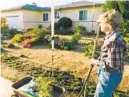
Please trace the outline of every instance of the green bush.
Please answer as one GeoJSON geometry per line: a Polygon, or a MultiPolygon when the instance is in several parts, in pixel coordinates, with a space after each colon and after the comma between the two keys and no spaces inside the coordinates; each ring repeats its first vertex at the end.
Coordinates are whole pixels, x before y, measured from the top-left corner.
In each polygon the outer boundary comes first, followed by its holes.
{"type": "Polygon", "coordinates": [[[72,27],[72,20],[70,18],[66,17],[64,17],[60,18],[60,20],[58,21],[58,25],[61,27],[65,28],[69,28],[72,27]]]}
{"type": "Polygon", "coordinates": [[[72,35],[74,33],[71,28],[67,28],[61,27],[59,28],[61,29],[57,30],[56,34],[67,35],[72,35]]]}
{"type": "Polygon", "coordinates": [[[79,30],[80,34],[85,35],[89,34],[88,33],[87,29],[83,26],[77,25],[74,27],[74,31],[77,32],[78,32],[79,30]]]}
{"type": "Polygon", "coordinates": [[[86,28],[82,26],[76,25],[74,28],[74,34],[72,38],[72,40],[74,43],[78,43],[79,40],[81,35],[85,33],[87,33],[87,32],[86,28]]]}
{"type": "Polygon", "coordinates": [[[93,42],[88,42],[90,43],[86,43],[88,44],[84,47],[85,51],[84,52],[86,56],[90,56],[91,58],[92,55],[94,44],[93,42]]]}
{"type": "Polygon", "coordinates": [[[50,30],[45,28],[38,29],[37,27],[37,29],[33,29],[29,30],[22,35],[23,34],[17,34],[12,38],[11,42],[14,43],[20,43],[25,44],[23,43],[28,43],[28,39],[30,42],[30,44],[34,44],[32,45],[40,43],[44,43],[45,40],[45,42],[47,41],[43,38],[47,35],[50,34],[50,30]]]}
{"type": "Polygon", "coordinates": [[[66,17],[62,17],[56,24],[55,22],[55,27],[54,27],[56,31],[54,32],[57,34],[65,35],[69,35],[73,34],[73,32],[71,28],[72,26],[72,20],[71,19],[66,17]]]}
{"type": "Polygon", "coordinates": [[[41,24],[39,24],[38,27],[40,29],[44,26],[41,24]]]}
{"type": "Polygon", "coordinates": [[[26,39],[31,39],[32,43],[35,44],[33,43],[38,43],[43,41],[45,36],[49,34],[50,34],[51,31],[50,30],[45,28],[40,28],[42,29],[34,29],[27,31],[29,32],[24,33],[25,40],[26,39]]]}
{"type": "Polygon", "coordinates": [[[61,29],[60,28],[59,24],[57,23],[54,24],[54,29],[57,30],[61,29]]]}
{"type": "Polygon", "coordinates": [[[52,78],[45,77],[39,76],[40,77],[36,78],[35,82],[36,82],[38,86],[37,85],[38,95],[40,97],[52,97],[52,94],[51,94],[53,90],[52,86],[49,84],[52,84],[55,80],[52,78]]]}
{"type": "Polygon", "coordinates": [[[77,44],[80,38],[80,34],[76,33],[72,36],[72,42],[76,43],[77,44]]]}
{"type": "MultiPolygon", "coordinates": [[[[71,41],[67,40],[61,40],[57,39],[54,43],[54,47],[57,49],[66,50],[72,50],[76,48],[75,45],[75,43],[71,41]]],[[[50,42],[50,46],[51,48],[51,44],[50,42]]]]}
{"type": "Polygon", "coordinates": [[[71,50],[75,49],[75,43],[70,41],[65,41],[67,40],[63,41],[62,40],[61,49],[67,50],[71,50]]]}
{"type": "Polygon", "coordinates": [[[8,38],[12,38],[15,34],[22,33],[16,29],[12,28],[10,29],[6,28],[2,28],[1,30],[1,34],[8,37],[8,38]]]}
{"type": "Polygon", "coordinates": [[[127,48],[127,54],[125,60],[126,58],[125,62],[126,60],[129,64],[129,38],[128,37],[124,37],[125,42],[126,40],[127,48]]]}
{"type": "Polygon", "coordinates": [[[125,20],[122,25],[120,30],[123,35],[129,37],[129,20],[125,20]]]}
{"type": "Polygon", "coordinates": [[[24,40],[24,36],[21,34],[17,34],[11,39],[11,43],[20,43],[24,40]]]}
{"type": "MultiPolygon", "coordinates": [[[[84,52],[86,56],[91,57],[92,57],[92,55],[94,47],[94,42],[90,42],[85,45],[87,46],[84,46],[84,52]]],[[[99,48],[97,44],[95,51],[95,53],[93,57],[96,58],[98,58],[99,57],[100,47],[99,48]]]]}

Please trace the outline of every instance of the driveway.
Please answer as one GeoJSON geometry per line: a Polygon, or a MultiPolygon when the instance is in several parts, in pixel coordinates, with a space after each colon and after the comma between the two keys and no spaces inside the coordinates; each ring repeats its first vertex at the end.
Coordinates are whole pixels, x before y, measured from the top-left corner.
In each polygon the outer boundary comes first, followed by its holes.
{"type": "Polygon", "coordinates": [[[0,77],[0,97],[11,97],[12,91],[11,86],[13,83],[6,79],[2,77],[0,77]]]}

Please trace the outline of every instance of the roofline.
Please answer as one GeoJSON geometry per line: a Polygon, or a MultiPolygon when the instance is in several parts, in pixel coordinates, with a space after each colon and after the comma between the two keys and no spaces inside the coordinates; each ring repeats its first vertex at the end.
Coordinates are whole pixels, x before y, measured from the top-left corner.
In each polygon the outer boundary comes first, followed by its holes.
{"type": "MultiPolygon", "coordinates": [[[[15,11],[24,9],[27,10],[41,11],[51,11],[51,9],[49,6],[48,8],[50,8],[50,9],[46,10],[42,10],[28,9],[24,8],[25,5],[23,5],[18,7],[6,9],[1,10],[1,12],[15,11]]],[[[85,6],[81,6],[69,7],[64,8],[62,7],[63,8],[59,7],[61,8],[56,8],[57,7],[59,6],[54,6],[56,7],[55,8],[55,10],[68,9],[73,8],[86,7],[93,6],[95,5],[89,5],[85,6]]],[[[100,4],[96,4],[95,6],[99,6],[103,5],[103,3],[98,3],[100,4]]],[[[62,5],[58,5],[60,6],[64,6],[62,5]]]]}
{"type": "MultiPolygon", "coordinates": [[[[42,11],[50,11],[50,9],[40,10],[35,9],[31,9],[23,8],[27,5],[28,5],[30,4],[26,4],[21,6],[10,8],[1,10],[1,12],[2,12],[15,11],[24,9],[27,10],[42,11]]],[[[45,6],[44,8],[46,8],[45,6]]],[[[49,8],[49,7],[48,6],[48,8],[49,8]]]]}
{"type": "MultiPolygon", "coordinates": [[[[82,6],[72,7],[60,8],[55,9],[55,10],[59,10],[66,9],[74,8],[87,7],[93,7],[91,6],[95,7],[93,6],[95,5],[88,5],[86,6],[82,6]]],[[[104,4],[98,4],[96,5],[95,6],[102,6],[104,4]]]]}
{"type": "Polygon", "coordinates": [[[1,10],[1,12],[5,12],[12,11],[22,10],[22,9],[26,10],[39,11],[50,11],[52,9],[48,10],[37,10],[31,9],[21,8],[17,8],[13,9],[14,8],[10,9],[1,10]]]}
{"type": "Polygon", "coordinates": [[[2,12],[14,11],[15,11],[23,9],[21,8],[17,8],[15,9],[6,9],[0,11],[2,12]]]}

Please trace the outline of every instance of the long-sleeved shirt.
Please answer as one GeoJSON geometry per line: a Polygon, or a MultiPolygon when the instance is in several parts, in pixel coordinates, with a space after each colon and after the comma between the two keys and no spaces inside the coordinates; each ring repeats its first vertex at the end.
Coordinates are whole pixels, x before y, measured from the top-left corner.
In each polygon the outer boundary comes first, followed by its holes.
{"type": "Polygon", "coordinates": [[[103,46],[102,44],[100,55],[100,59],[99,64],[105,71],[110,72],[123,72],[124,70],[124,64],[123,59],[126,52],[126,43],[123,38],[119,33],[112,32],[111,34],[105,36],[103,46]]]}

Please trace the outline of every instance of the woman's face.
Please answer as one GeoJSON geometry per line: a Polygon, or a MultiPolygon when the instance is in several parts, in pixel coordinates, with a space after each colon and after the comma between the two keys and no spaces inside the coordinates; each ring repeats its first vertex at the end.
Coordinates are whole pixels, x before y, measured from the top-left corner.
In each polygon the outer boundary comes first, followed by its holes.
{"type": "Polygon", "coordinates": [[[111,30],[111,28],[109,24],[105,23],[99,23],[100,29],[101,27],[101,32],[105,32],[104,33],[112,31],[111,30]]]}

